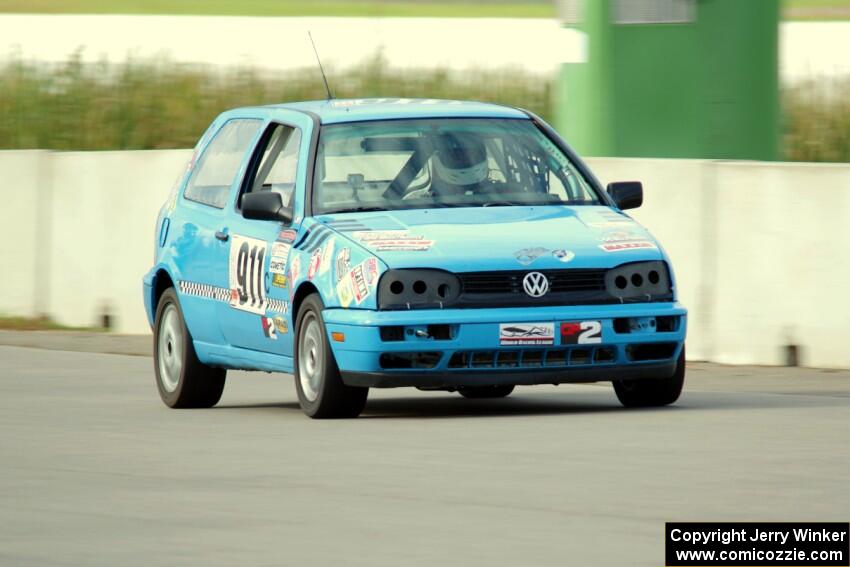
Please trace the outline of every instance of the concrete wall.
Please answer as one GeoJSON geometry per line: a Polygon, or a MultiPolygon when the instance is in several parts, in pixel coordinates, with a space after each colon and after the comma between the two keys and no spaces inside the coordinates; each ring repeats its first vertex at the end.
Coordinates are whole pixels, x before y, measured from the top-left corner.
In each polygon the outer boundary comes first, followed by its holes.
{"type": "Polygon", "coordinates": [[[0,313],[24,316],[39,313],[45,301],[48,282],[43,276],[46,259],[42,253],[48,249],[50,224],[41,222],[49,207],[49,193],[52,187],[50,176],[50,153],[39,151],[2,151],[0,155],[0,190],[2,194],[2,204],[0,208],[0,226],[4,230],[0,242],[0,313]]]}
{"type": "Polygon", "coordinates": [[[141,303],[141,278],[152,262],[155,217],[160,207],[191,154],[191,150],[128,152],[76,152],[0,151],[0,191],[4,205],[0,210],[0,222],[6,237],[0,240],[0,264],[3,268],[0,314],[34,316],[46,314],[60,323],[73,326],[96,326],[105,311],[114,316],[115,330],[124,333],[150,332],[141,303]]]}
{"type": "Polygon", "coordinates": [[[158,211],[191,155],[191,150],[172,151],[102,152],[62,152],[53,154],[52,225],[52,245],[46,253],[49,263],[51,285],[47,303],[48,311],[57,322],[72,325],[90,325],[97,322],[99,314],[108,311],[116,317],[116,329],[120,332],[148,332],[148,324],[141,305],[141,278],[153,262],[155,221],[158,211]]]}
{"type": "MultiPolygon", "coordinates": [[[[803,365],[850,368],[850,331],[850,294],[844,292],[850,281],[850,222],[850,165],[595,158],[588,161],[603,182],[638,179],[645,183],[645,204],[633,214],[660,239],[673,260],[682,299],[691,311],[688,346],[690,358],[730,363],[784,364],[786,344],[799,344],[803,365]]],[[[0,220],[7,236],[0,241],[1,276],[0,313],[24,315],[48,314],[65,325],[96,325],[104,309],[113,314],[116,331],[123,333],[149,332],[141,301],[141,277],[152,261],[155,216],[190,155],[190,150],[54,153],[39,151],[0,152],[0,220]]]]}
{"type": "Polygon", "coordinates": [[[588,160],[602,182],[637,179],[644,182],[645,204],[632,214],[661,240],[674,264],[682,300],[690,309],[688,349],[691,358],[734,364],[785,364],[785,345],[798,345],[804,366],[850,368],[850,296],[847,292],[850,277],[850,164],[793,164],[787,163],[595,158],[588,160]]]}

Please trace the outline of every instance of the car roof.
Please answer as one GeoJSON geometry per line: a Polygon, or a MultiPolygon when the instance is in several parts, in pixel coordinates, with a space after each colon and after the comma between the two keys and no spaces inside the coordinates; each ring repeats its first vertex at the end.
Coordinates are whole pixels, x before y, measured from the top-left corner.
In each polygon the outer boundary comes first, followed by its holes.
{"type": "Polygon", "coordinates": [[[317,115],[322,123],[326,124],[388,119],[425,118],[529,118],[524,112],[516,108],[495,104],[470,101],[427,99],[395,98],[367,98],[365,99],[335,99],[287,103],[267,106],[266,108],[293,110],[311,113],[317,115]]]}

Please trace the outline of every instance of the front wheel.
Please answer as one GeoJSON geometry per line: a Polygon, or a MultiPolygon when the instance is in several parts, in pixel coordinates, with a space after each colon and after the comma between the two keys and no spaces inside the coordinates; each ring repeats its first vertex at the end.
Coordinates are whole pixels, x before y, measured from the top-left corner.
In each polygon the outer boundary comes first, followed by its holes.
{"type": "Polygon", "coordinates": [[[672,404],[679,398],[683,387],[685,375],[685,350],[684,345],[677,361],[676,370],[671,378],[623,380],[613,382],[615,392],[622,405],[626,407],[657,407],[672,404]]]}
{"type": "Polygon", "coordinates": [[[172,408],[209,408],[217,404],[222,395],[225,383],[226,373],[224,369],[207,366],[198,359],[175,292],[172,287],[162,294],[157,307],[154,330],[154,363],[157,387],[161,398],[166,405],[172,408]]]}
{"type": "Polygon", "coordinates": [[[312,418],[338,418],[357,417],[364,409],[368,394],[368,388],[347,386],[342,381],[338,367],[328,342],[326,330],[322,318],[323,303],[316,293],[308,296],[302,304],[297,315],[295,357],[295,381],[299,403],[305,414],[312,418]]]}

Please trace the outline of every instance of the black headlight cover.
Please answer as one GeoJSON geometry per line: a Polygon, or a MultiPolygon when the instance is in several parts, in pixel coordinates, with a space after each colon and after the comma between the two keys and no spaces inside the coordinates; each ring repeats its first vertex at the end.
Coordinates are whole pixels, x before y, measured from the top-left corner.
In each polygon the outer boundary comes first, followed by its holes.
{"type": "Polygon", "coordinates": [[[378,284],[378,309],[383,310],[392,310],[426,308],[440,308],[447,307],[457,300],[461,291],[461,283],[457,276],[447,271],[435,269],[392,269],[383,273],[378,284]]]}
{"type": "Polygon", "coordinates": [[[672,289],[668,267],[664,261],[647,261],[645,262],[635,262],[621,265],[609,270],[605,277],[605,284],[607,292],[614,297],[618,298],[622,301],[631,301],[648,300],[662,296],[672,296],[672,289]]]}

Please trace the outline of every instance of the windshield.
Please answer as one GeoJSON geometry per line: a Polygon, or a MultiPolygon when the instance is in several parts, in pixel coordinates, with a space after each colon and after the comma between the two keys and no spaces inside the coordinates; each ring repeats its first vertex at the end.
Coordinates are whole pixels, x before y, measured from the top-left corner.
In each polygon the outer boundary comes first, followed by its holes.
{"type": "Polygon", "coordinates": [[[599,198],[568,157],[528,119],[420,119],[416,120],[393,120],[330,125],[323,126],[317,156],[313,200],[315,214],[372,210],[392,210],[417,208],[528,205],[599,205],[599,198]]]}

